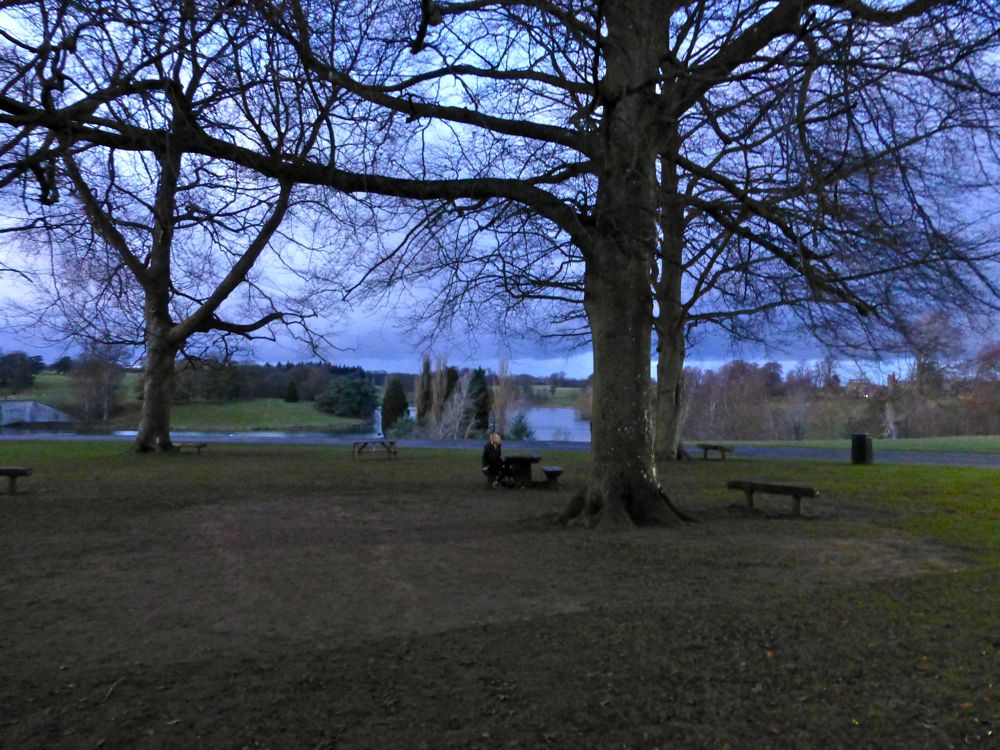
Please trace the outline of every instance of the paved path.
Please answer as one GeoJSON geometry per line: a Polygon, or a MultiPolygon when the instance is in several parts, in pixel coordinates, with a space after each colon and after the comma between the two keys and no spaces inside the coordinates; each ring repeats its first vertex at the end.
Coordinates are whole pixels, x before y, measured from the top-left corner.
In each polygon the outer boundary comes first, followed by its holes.
{"type": "MultiPolygon", "coordinates": [[[[174,440],[238,444],[280,444],[348,446],[357,439],[367,439],[357,435],[334,435],[305,432],[293,433],[273,432],[197,433],[178,431],[173,433],[174,440]]],[[[942,465],[1000,468],[1000,455],[990,454],[879,450],[876,444],[874,459],[876,463],[942,465]]],[[[771,459],[803,459],[842,462],[849,462],[850,448],[838,449],[785,446],[740,446],[736,447],[732,457],[771,459]]],[[[119,442],[132,442],[135,432],[122,432],[107,434],[81,434],[27,431],[15,432],[0,432],[0,440],[36,441],[41,440],[119,442]]],[[[503,442],[507,453],[522,452],[540,453],[554,450],[588,451],[591,445],[585,442],[543,441],[520,442],[510,440],[503,442]]],[[[481,450],[482,441],[404,439],[399,441],[400,447],[449,448],[481,450]]]]}

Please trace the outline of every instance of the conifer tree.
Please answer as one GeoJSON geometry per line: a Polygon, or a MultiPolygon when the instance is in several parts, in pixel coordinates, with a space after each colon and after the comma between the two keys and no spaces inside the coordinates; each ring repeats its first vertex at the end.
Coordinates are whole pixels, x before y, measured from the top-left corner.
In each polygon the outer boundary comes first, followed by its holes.
{"type": "Polygon", "coordinates": [[[406,415],[409,406],[406,397],[402,382],[398,377],[394,376],[389,379],[383,399],[381,414],[383,435],[398,422],[400,418],[406,415]]]}

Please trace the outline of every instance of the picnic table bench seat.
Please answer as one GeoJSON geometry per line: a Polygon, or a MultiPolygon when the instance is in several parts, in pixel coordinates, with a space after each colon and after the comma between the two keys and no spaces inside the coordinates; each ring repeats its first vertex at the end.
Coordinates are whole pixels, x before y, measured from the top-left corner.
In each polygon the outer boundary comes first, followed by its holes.
{"type": "Polygon", "coordinates": [[[32,468],[18,467],[0,467],[0,476],[4,476],[8,477],[9,494],[16,494],[16,480],[20,477],[30,476],[33,472],[32,468]]]}
{"type": "Polygon", "coordinates": [[[562,467],[556,466],[541,466],[542,470],[545,475],[546,479],[544,483],[545,487],[551,489],[558,489],[558,478],[563,472],[562,467]]]}
{"type": "Polygon", "coordinates": [[[801,516],[801,501],[802,497],[813,498],[818,496],[818,491],[810,486],[760,481],[740,480],[732,480],[727,483],[727,489],[744,491],[747,508],[752,509],[754,505],[754,494],[758,493],[791,496],[793,500],[793,515],[801,516]]]}

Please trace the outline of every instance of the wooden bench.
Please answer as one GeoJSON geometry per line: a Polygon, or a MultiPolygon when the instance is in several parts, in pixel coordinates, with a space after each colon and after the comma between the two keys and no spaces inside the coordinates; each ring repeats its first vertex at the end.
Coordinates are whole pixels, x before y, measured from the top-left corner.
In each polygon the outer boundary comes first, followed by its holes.
{"type": "Polygon", "coordinates": [[[544,486],[549,489],[558,489],[558,478],[563,472],[563,468],[556,466],[541,466],[542,470],[545,475],[546,479],[544,486]]]}
{"type": "Polygon", "coordinates": [[[173,446],[175,450],[180,453],[186,450],[194,450],[199,456],[202,449],[207,447],[207,443],[203,442],[174,442],[173,446]]]}
{"type": "Polygon", "coordinates": [[[813,498],[818,497],[818,492],[814,488],[807,486],[768,482],[741,480],[732,480],[727,483],[727,489],[742,490],[745,495],[747,508],[752,509],[754,505],[754,494],[758,493],[791,496],[793,500],[793,515],[801,516],[801,501],[802,497],[813,498]]]}
{"type": "Polygon", "coordinates": [[[703,459],[708,460],[710,450],[720,453],[721,460],[725,460],[727,453],[733,451],[735,447],[726,445],[707,443],[696,443],[695,445],[703,451],[703,459]]]}
{"type": "Polygon", "coordinates": [[[395,441],[357,441],[352,444],[352,458],[357,459],[361,458],[365,455],[370,455],[374,457],[377,453],[384,453],[386,460],[394,457],[398,457],[398,450],[395,441]]]}
{"type": "Polygon", "coordinates": [[[9,483],[9,494],[16,494],[16,481],[18,477],[30,476],[34,470],[29,468],[17,467],[0,467],[0,476],[4,476],[8,477],[9,483]]]}

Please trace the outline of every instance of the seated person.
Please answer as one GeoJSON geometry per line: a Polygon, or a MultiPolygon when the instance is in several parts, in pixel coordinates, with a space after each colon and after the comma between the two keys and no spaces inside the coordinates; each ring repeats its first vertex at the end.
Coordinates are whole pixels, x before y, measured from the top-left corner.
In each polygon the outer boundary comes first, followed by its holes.
{"type": "Polygon", "coordinates": [[[491,433],[482,453],[482,471],[487,477],[489,483],[493,488],[501,485],[510,486],[512,479],[509,468],[502,457],[502,436],[497,433],[491,433]]]}

